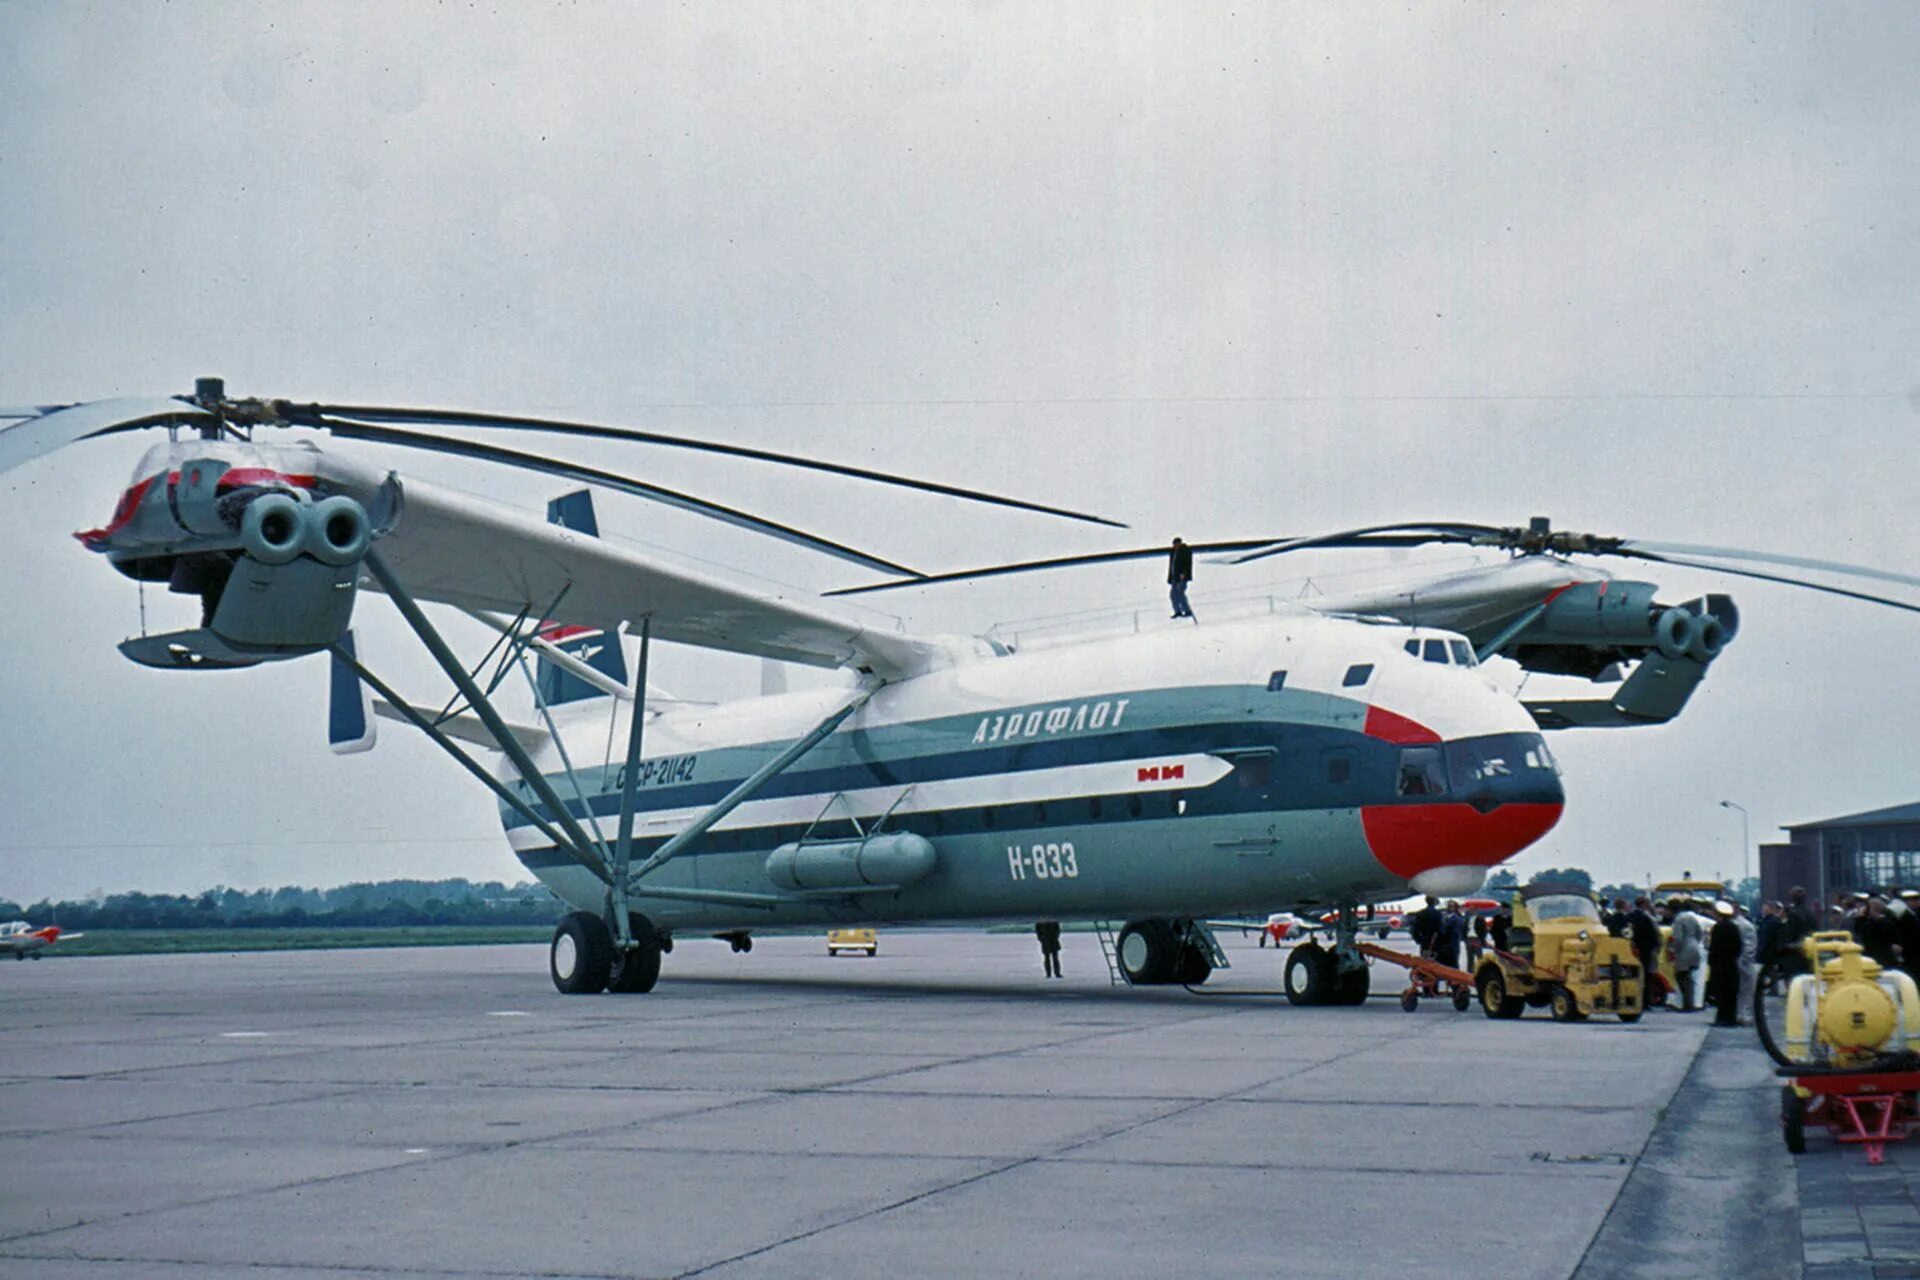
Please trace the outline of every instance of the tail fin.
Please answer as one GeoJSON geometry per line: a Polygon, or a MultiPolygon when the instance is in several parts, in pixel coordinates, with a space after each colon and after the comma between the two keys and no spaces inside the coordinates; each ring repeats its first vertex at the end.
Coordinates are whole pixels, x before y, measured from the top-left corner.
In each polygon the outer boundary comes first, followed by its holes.
{"type": "MultiPolygon", "coordinates": [[[[588,626],[555,625],[542,628],[541,637],[623,686],[629,678],[618,633],[588,626]]],[[[541,658],[537,663],[536,678],[542,700],[550,706],[610,695],[556,665],[541,658]]],[[[548,522],[591,536],[599,536],[590,490],[579,490],[548,502],[548,522]]]]}

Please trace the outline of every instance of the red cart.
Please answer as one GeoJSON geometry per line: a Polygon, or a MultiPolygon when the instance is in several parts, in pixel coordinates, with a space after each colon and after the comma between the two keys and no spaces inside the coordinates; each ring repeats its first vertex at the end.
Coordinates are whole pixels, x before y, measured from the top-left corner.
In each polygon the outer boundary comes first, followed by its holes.
{"type": "Polygon", "coordinates": [[[1795,1076],[1782,1089],[1782,1121],[1784,1138],[1789,1151],[1796,1155],[1805,1152],[1808,1126],[1825,1126],[1838,1142],[1864,1145],[1869,1165],[1883,1163],[1885,1143],[1906,1140],[1910,1130],[1920,1118],[1920,1071],[1865,1072],[1843,1074],[1795,1076]]]}
{"type": "Polygon", "coordinates": [[[1436,998],[1446,995],[1450,997],[1456,1011],[1465,1011],[1472,1003],[1474,991],[1472,975],[1429,958],[1394,950],[1363,941],[1355,944],[1360,953],[1410,970],[1409,985],[1401,994],[1401,1006],[1405,1012],[1415,1012],[1422,997],[1436,998]]]}

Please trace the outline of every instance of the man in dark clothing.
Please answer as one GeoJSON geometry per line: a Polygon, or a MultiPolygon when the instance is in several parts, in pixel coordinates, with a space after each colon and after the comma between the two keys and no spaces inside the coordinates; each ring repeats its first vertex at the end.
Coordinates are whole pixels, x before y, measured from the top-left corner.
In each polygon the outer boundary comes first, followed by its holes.
{"type": "Polygon", "coordinates": [[[1617,897],[1612,900],[1611,909],[1603,915],[1602,921],[1611,936],[1619,938],[1627,937],[1629,930],[1627,902],[1624,898],[1617,897]]]}
{"type": "Polygon", "coordinates": [[[1899,931],[1897,939],[1901,949],[1901,967],[1911,975],[1920,975],[1920,891],[1906,890],[1899,895],[1906,908],[1899,920],[1899,931]]]}
{"type": "Polygon", "coordinates": [[[1183,618],[1197,619],[1190,609],[1187,599],[1187,588],[1193,577],[1192,548],[1177,535],[1173,540],[1170,552],[1168,579],[1174,619],[1183,618]]]}
{"type": "Polygon", "coordinates": [[[1722,900],[1714,905],[1716,920],[1708,936],[1707,958],[1708,962],[1707,999],[1716,1009],[1715,1026],[1739,1026],[1740,960],[1742,945],[1740,930],[1734,922],[1734,908],[1730,902],[1722,900]]]}
{"type": "Polygon", "coordinates": [[[1513,917],[1511,907],[1503,903],[1489,921],[1488,934],[1492,946],[1498,951],[1508,951],[1513,917]]]}
{"type": "Polygon", "coordinates": [[[1628,937],[1642,971],[1643,983],[1651,984],[1657,972],[1662,941],[1659,925],[1652,913],[1652,904],[1647,896],[1636,897],[1632,911],[1628,913],[1628,937]]]}
{"type": "Polygon", "coordinates": [[[1780,938],[1780,947],[1786,954],[1783,958],[1783,971],[1790,976],[1808,972],[1809,968],[1802,949],[1802,942],[1818,928],[1816,917],[1807,899],[1804,887],[1795,887],[1791,891],[1780,938]]]}
{"type": "Polygon", "coordinates": [[[1465,944],[1468,933],[1468,922],[1458,901],[1449,901],[1440,925],[1436,957],[1443,964],[1456,968],[1460,967],[1461,960],[1460,953],[1465,944]]]}
{"type": "Polygon", "coordinates": [[[1763,904],[1761,918],[1756,922],[1757,938],[1757,961],[1760,967],[1761,990],[1767,995],[1779,995],[1778,983],[1782,958],[1780,947],[1785,925],[1784,912],[1780,903],[1771,901],[1763,904]]]}
{"type": "Polygon", "coordinates": [[[1059,955],[1060,951],[1061,925],[1054,921],[1043,921],[1036,923],[1035,932],[1039,942],[1043,958],[1043,969],[1047,978],[1061,978],[1059,955]]]}
{"type": "Polygon", "coordinates": [[[1411,937],[1422,955],[1432,956],[1440,934],[1442,915],[1436,898],[1430,895],[1425,898],[1425,905],[1411,917],[1409,927],[1411,937]]]}
{"type": "Polygon", "coordinates": [[[1897,962],[1895,923],[1888,913],[1883,899],[1876,894],[1868,900],[1865,911],[1855,923],[1855,935],[1866,956],[1885,968],[1894,968],[1897,962]]]}

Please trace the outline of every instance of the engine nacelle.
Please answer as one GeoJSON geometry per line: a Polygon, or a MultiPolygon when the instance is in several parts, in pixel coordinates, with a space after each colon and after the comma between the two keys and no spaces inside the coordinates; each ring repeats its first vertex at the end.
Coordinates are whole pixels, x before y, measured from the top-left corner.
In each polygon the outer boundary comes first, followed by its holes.
{"type": "Polygon", "coordinates": [[[1512,642],[1523,665],[1532,669],[1564,674],[1592,674],[1616,660],[1656,654],[1674,663],[1686,659],[1703,666],[1714,660],[1738,631],[1738,610],[1727,595],[1709,595],[1681,605],[1661,605],[1653,599],[1657,586],[1646,582],[1609,580],[1575,584],[1550,601],[1540,617],[1512,642]],[[1587,650],[1584,662],[1568,650],[1587,650]]]}
{"type": "Polygon", "coordinates": [[[899,832],[855,840],[790,843],[779,846],[768,856],[765,867],[768,877],[778,886],[789,891],[850,890],[911,884],[930,874],[938,860],[932,843],[918,834],[899,832]]]}
{"type": "Polygon", "coordinates": [[[214,635],[234,646],[245,649],[312,651],[330,645],[347,626],[351,618],[359,572],[359,562],[335,565],[302,556],[280,564],[264,563],[245,555],[237,559],[213,608],[207,627],[214,635]]]}

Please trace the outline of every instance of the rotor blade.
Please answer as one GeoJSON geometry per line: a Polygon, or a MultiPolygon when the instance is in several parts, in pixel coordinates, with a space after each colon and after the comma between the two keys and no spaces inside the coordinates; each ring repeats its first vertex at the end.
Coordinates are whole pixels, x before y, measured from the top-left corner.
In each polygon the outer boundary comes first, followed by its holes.
{"type": "Polygon", "coordinates": [[[564,461],[472,441],[417,433],[397,428],[337,419],[324,419],[310,425],[323,426],[338,437],[395,445],[509,465],[582,483],[595,484],[708,517],[842,559],[872,570],[914,576],[915,570],[810,533],[710,501],[625,476],[564,461]]]}
{"type": "Polygon", "coordinates": [[[718,454],[786,465],[1116,528],[1128,526],[1106,518],[1062,508],[914,478],[800,456],[649,431],[585,423],[467,411],[316,404],[279,403],[276,407],[291,422],[322,426],[324,417],[339,416],[367,422],[427,424],[533,431],[629,441],[718,454]]]}
{"type": "Polygon", "coordinates": [[[172,399],[147,397],[110,399],[61,407],[0,425],[0,472],[4,472],[83,439],[164,424],[195,424],[210,421],[210,415],[193,405],[172,399]]]}
{"type": "MultiPolygon", "coordinates": [[[[994,565],[828,591],[825,596],[844,596],[1055,569],[1089,566],[1168,556],[1170,548],[1164,544],[1155,547],[1096,553],[994,565]]],[[[1385,547],[1422,545],[1433,540],[1426,536],[1385,534],[1333,545],[1320,539],[1314,545],[1352,547],[1385,547]]],[[[1189,544],[1195,553],[1228,552],[1275,545],[1283,540],[1262,538],[1189,544]]]]}
{"type": "Polygon", "coordinates": [[[1457,523],[1400,523],[1364,527],[1320,535],[1283,540],[1232,558],[1227,563],[1239,565],[1300,549],[1346,545],[1349,540],[1375,534],[1391,534],[1405,532],[1429,531],[1427,535],[1399,545],[1416,545],[1423,542],[1451,542],[1470,541],[1473,537],[1499,533],[1500,529],[1485,525],[1457,523]]]}
{"type": "Polygon", "coordinates": [[[1638,540],[1626,540],[1615,553],[1625,555],[1641,552],[1727,559],[1793,567],[1920,587],[1920,577],[1896,573],[1869,567],[1805,557],[1695,544],[1650,542],[1638,540]]]}
{"type": "Polygon", "coordinates": [[[1920,605],[1873,594],[1750,569],[1736,568],[1681,556],[1672,556],[1644,550],[1622,551],[1611,553],[1623,556],[1783,584],[1920,613],[1920,605]]]}

